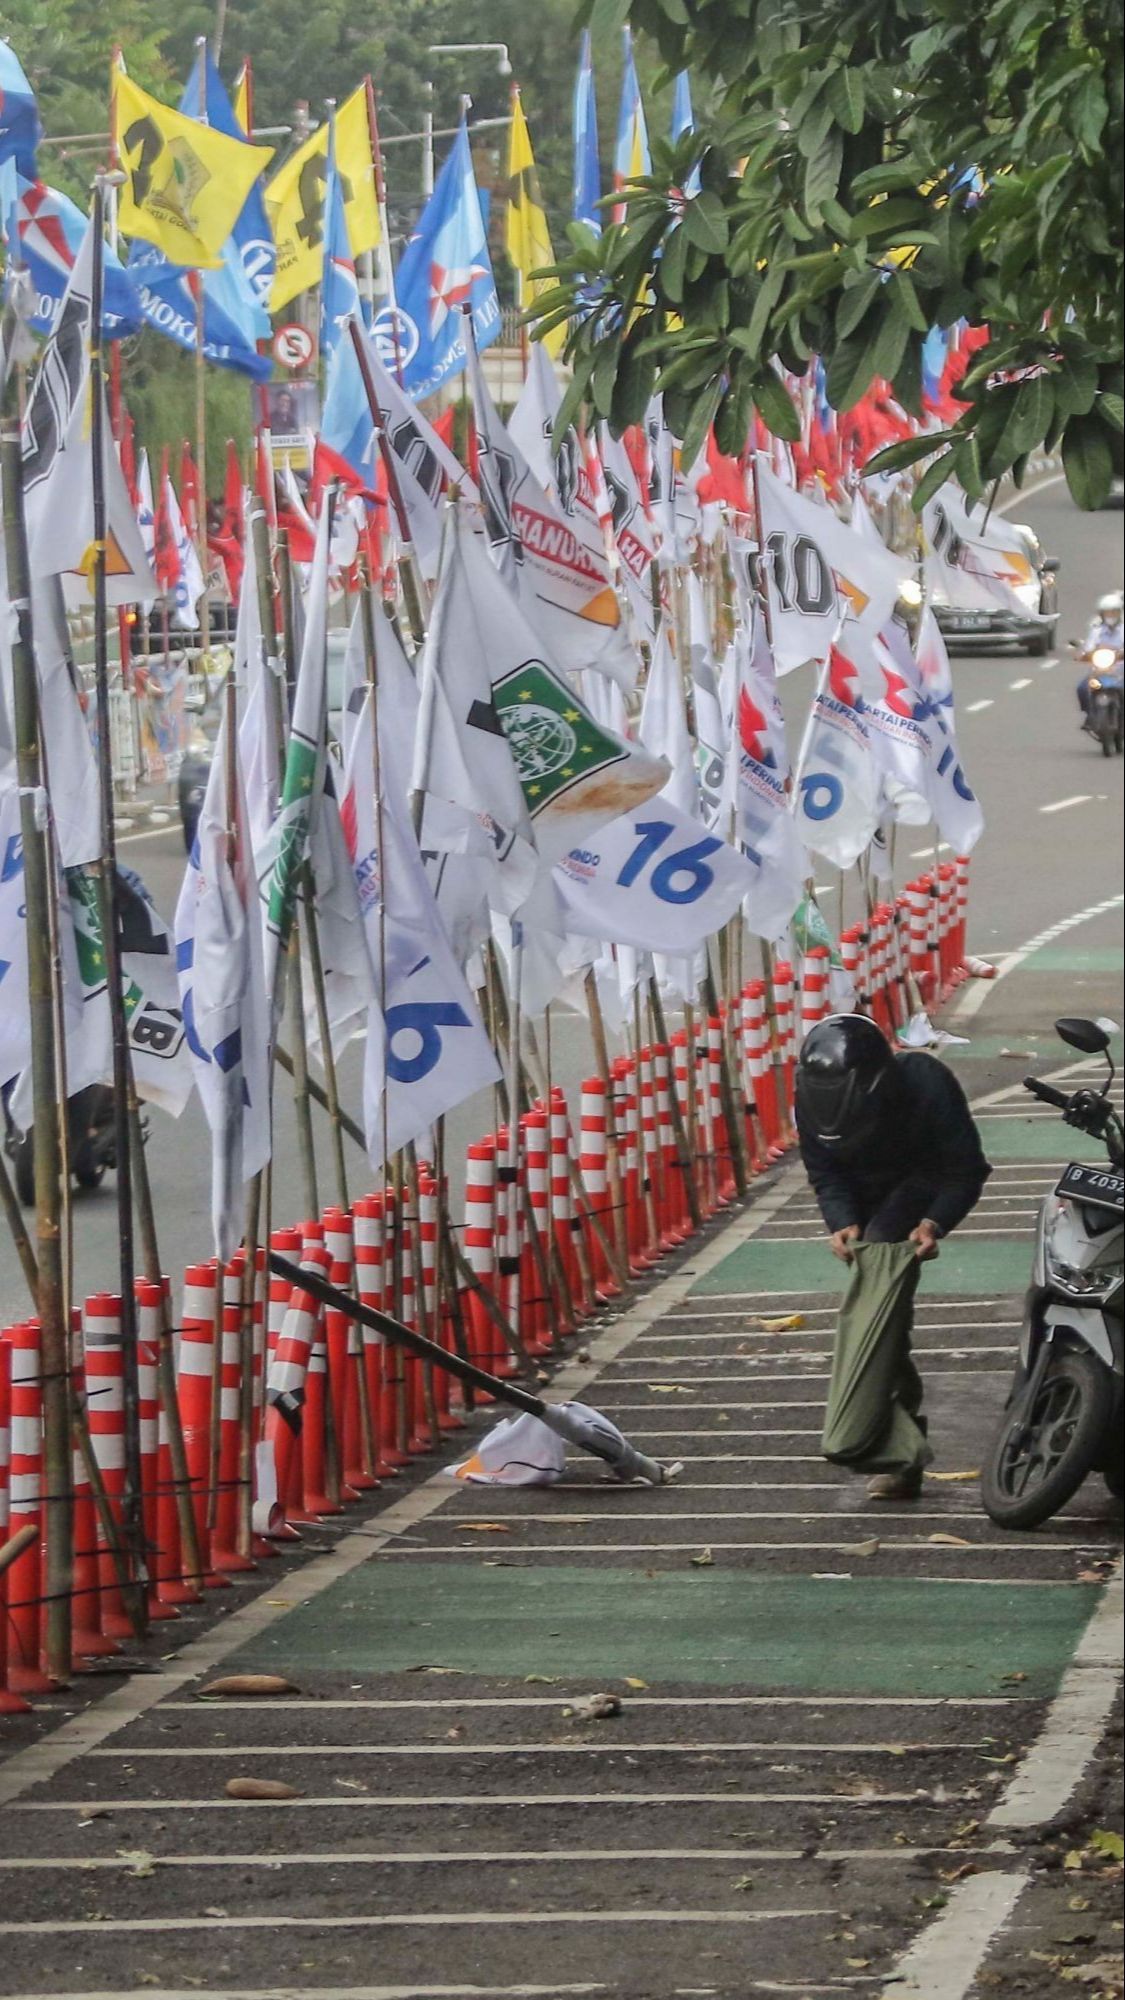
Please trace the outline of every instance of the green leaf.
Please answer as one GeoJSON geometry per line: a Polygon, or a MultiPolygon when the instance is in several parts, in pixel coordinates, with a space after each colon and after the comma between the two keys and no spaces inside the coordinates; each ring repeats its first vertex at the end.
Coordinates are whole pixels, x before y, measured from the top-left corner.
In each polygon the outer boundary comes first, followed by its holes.
{"type": "Polygon", "coordinates": [[[925,504],[939,489],[951,475],[959,470],[960,447],[955,447],[941,455],[922,476],[914,490],[912,501],[914,511],[920,513],[925,504]]]}
{"type": "Polygon", "coordinates": [[[552,443],[557,450],[565,439],[568,431],[573,425],[585,400],[590,368],[589,359],[584,359],[580,364],[576,364],[573,376],[563,395],[555,420],[552,432],[552,443]]]}
{"type": "Polygon", "coordinates": [[[1075,503],[1084,510],[1093,511],[1102,506],[1109,494],[1113,475],[1113,455],[1106,427],[1094,412],[1073,416],[1067,423],[1062,440],[1062,458],[1068,486],[1075,503]]]}
{"type": "Polygon", "coordinates": [[[677,225],[666,239],[659,267],[659,282],[661,290],[668,299],[677,304],[682,302],[685,276],[685,263],[688,246],[688,240],[682,226],[677,225]]]}
{"type": "Polygon", "coordinates": [[[746,329],[745,343],[747,351],[756,356],[760,354],[769,319],[779,300],[785,284],[785,273],[776,266],[767,271],[763,280],[746,329]]]}
{"type": "Polygon", "coordinates": [[[800,415],[786,387],[772,370],[767,369],[755,379],[753,391],[755,405],[765,424],[772,434],[790,442],[798,441],[801,434],[800,415]]]}
{"type": "Polygon", "coordinates": [[[913,281],[903,268],[895,268],[890,282],[893,292],[897,295],[909,324],[913,330],[925,336],[930,329],[930,320],[921,307],[913,281]]]}
{"type": "Polygon", "coordinates": [[[1097,398],[1096,407],[1103,419],[1119,432],[1125,431],[1125,400],[1121,395],[1107,391],[1100,391],[1097,398]]]}
{"type": "Polygon", "coordinates": [[[720,255],[726,251],[730,237],[729,218],[720,196],[704,188],[699,194],[686,203],[681,226],[689,242],[695,247],[708,255],[720,255]]]}
{"type": "Polygon", "coordinates": [[[627,21],[630,7],[630,0],[593,0],[589,15],[589,25],[592,38],[600,40],[616,36],[627,21]]]}
{"type": "Polygon", "coordinates": [[[897,441],[882,448],[868,463],[864,471],[883,473],[906,469],[932,454],[944,444],[952,440],[954,433],[946,430],[941,432],[897,441]]]}
{"type": "Polygon", "coordinates": [[[989,455],[989,469],[994,473],[1001,472],[1036,445],[1041,443],[1050,425],[1055,405],[1055,390],[1053,378],[1045,374],[1019,386],[1001,431],[989,455]]]}
{"type": "Polygon", "coordinates": [[[642,351],[639,342],[627,343],[623,351],[612,392],[610,420],[615,433],[619,434],[630,426],[643,421],[654,391],[657,371],[657,360],[654,354],[642,351]]]}
{"type": "Polygon", "coordinates": [[[591,374],[590,391],[595,410],[600,417],[608,418],[610,414],[619,353],[619,339],[607,339],[600,343],[591,374]]]}
{"type": "Polygon", "coordinates": [[[861,69],[848,67],[837,71],[832,77],[828,87],[828,100],[839,125],[851,135],[858,134],[863,125],[865,102],[864,76],[861,69]]]}
{"type": "Polygon", "coordinates": [[[855,332],[886,280],[882,269],[872,269],[863,276],[858,283],[844,288],[841,292],[836,311],[835,327],[837,339],[845,339],[855,332]]]}
{"type": "Polygon", "coordinates": [[[1086,351],[1073,351],[1065,353],[1061,369],[1056,379],[1056,394],[1058,411],[1065,419],[1075,415],[1084,415],[1092,409],[1097,391],[1098,381],[1097,363],[1093,355],[1086,351]]]}
{"type": "Polygon", "coordinates": [[[686,473],[690,468],[702,447],[723,393],[722,382],[715,382],[703,390],[696,400],[684,432],[681,448],[681,468],[686,473]]]}
{"type": "Polygon", "coordinates": [[[811,218],[819,213],[821,202],[835,200],[838,194],[843,154],[843,137],[839,128],[832,128],[826,133],[817,150],[808,160],[805,176],[804,193],[805,207],[811,218]]]}

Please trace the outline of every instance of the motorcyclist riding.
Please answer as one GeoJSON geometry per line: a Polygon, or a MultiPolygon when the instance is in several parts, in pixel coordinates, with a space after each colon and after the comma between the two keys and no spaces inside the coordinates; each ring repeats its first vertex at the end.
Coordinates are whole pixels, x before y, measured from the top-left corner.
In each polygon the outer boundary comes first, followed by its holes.
{"type": "MultiPolygon", "coordinates": [[[[1090,623],[1083,645],[1082,671],[1076,687],[1077,697],[1083,718],[1082,727],[1086,728],[1090,707],[1090,659],[1096,648],[1112,649],[1119,657],[1125,650],[1125,595],[1120,590],[1105,595],[1098,601],[1094,616],[1090,623]]],[[[1119,659],[1116,677],[1120,678],[1121,668],[1119,659]]]]}

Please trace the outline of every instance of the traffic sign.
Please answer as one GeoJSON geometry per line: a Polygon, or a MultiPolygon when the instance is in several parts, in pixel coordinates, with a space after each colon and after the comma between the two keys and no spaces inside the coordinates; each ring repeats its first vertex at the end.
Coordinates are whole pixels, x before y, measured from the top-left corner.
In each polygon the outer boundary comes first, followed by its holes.
{"type": "Polygon", "coordinates": [[[288,370],[295,372],[311,365],[315,351],[313,337],[306,328],[297,323],[288,323],[278,329],[273,338],[273,355],[278,364],[288,370]]]}

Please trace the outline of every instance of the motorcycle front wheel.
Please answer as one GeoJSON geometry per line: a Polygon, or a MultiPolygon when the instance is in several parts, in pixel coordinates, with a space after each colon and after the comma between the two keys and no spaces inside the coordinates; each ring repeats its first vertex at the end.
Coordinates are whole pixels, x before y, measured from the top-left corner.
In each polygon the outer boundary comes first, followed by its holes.
{"type": "Polygon", "coordinates": [[[1104,1455],[1106,1429],[1113,1403],[1102,1370],[1093,1358],[1082,1352],[1062,1352],[1049,1363],[1029,1411],[1019,1402],[1005,1414],[982,1470],[981,1495],[986,1514],[999,1526],[1014,1529],[1034,1528],[1049,1519],[1070,1499],[1104,1455]]]}

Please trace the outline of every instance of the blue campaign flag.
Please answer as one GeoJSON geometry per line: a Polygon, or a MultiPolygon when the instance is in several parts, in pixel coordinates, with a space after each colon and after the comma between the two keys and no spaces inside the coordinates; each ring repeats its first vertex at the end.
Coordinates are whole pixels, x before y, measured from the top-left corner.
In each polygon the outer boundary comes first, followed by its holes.
{"type": "Polygon", "coordinates": [[[596,101],[590,33],[583,31],[573,102],[574,167],[572,197],[573,220],[586,224],[600,234],[603,219],[598,206],[601,190],[596,101]]]}
{"type": "Polygon", "coordinates": [[[933,401],[940,395],[942,380],[948,349],[948,338],[946,332],[937,326],[928,331],[922,346],[921,368],[923,394],[933,401]]]}
{"type": "Polygon", "coordinates": [[[35,96],[18,58],[7,41],[0,39],[0,162],[13,158],[20,174],[29,181],[37,180],[36,148],[41,137],[41,126],[35,96]]]}
{"type": "MultiPolygon", "coordinates": [[[[252,296],[264,312],[268,312],[276,265],[276,251],[266,212],[263,186],[260,178],[251,189],[232,231],[232,236],[252,296]]],[[[201,115],[201,101],[205,102],[206,123],[226,136],[245,141],[247,137],[236,117],[228,94],[209,52],[201,49],[178,107],[184,114],[198,119],[201,115]],[[203,86],[200,77],[200,61],[205,64],[203,86]]]]}
{"type": "MultiPolygon", "coordinates": [[[[18,259],[26,266],[36,291],[35,307],[30,316],[30,326],[46,336],[54,331],[73,266],[87,228],[87,216],[64,194],[37,181],[31,181],[14,176],[14,189],[5,196],[5,228],[10,242],[13,224],[18,232],[18,259]]],[[[130,276],[108,243],[104,249],[103,337],[117,340],[137,331],[143,322],[141,303],[130,276]]]]}
{"type": "Polygon", "coordinates": [[[137,291],[143,318],[151,327],[187,351],[197,351],[197,308],[193,284],[201,283],[203,299],[203,352],[205,360],[265,382],[272,372],[270,358],[257,352],[256,341],[269,331],[269,321],[251,301],[240,260],[231,238],[224,247],[223,264],[217,269],[190,275],[184,268],[170,263],[155,246],[136,239],[132,245],[127,272],[137,291]]]}
{"type": "MultiPolygon", "coordinates": [[[[614,190],[651,173],[651,159],[645,114],[634,59],[631,31],[627,26],[623,31],[624,61],[614,160],[614,190]]],[[[624,208],[614,211],[615,219],[622,219],[624,208]]]]}
{"type": "MultiPolygon", "coordinates": [[[[433,393],[464,367],[466,356],[462,308],[470,309],[477,348],[481,351],[496,339],[502,327],[465,118],[441,170],[433,192],[404,251],[397,273],[397,319],[403,386],[416,401],[433,393]]],[[[383,314],[374,323],[377,337],[383,314]]]]}
{"type": "Polygon", "coordinates": [[[321,291],[321,350],[326,361],[330,361],[350,319],[359,316],[360,300],[354,262],[349,241],[342,186],[337,166],[335,146],[335,115],[330,119],[324,213],[323,273],[321,291]]]}
{"type": "Polygon", "coordinates": [[[375,431],[370,409],[353,343],[350,337],[339,342],[329,362],[319,439],[328,471],[346,479],[350,473],[357,486],[374,491],[377,470],[375,431]]]}
{"type": "Polygon", "coordinates": [[[680,71],[676,76],[674,82],[671,122],[671,138],[674,143],[686,134],[694,131],[694,117],[691,98],[689,74],[685,71],[680,71]]]}

